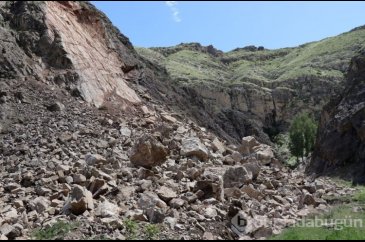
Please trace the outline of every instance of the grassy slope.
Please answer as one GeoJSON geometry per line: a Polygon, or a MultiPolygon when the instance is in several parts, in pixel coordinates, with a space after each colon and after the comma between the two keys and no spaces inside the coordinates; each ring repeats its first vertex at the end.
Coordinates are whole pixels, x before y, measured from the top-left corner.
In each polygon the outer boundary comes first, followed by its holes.
{"type": "MultiPolygon", "coordinates": [[[[343,79],[343,74],[347,69],[350,59],[361,49],[365,47],[365,29],[360,29],[356,31],[353,31],[317,42],[309,43],[296,48],[288,48],[275,50],[253,51],[248,51],[243,49],[224,53],[223,57],[213,57],[209,55],[195,50],[180,50],[175,53],[162,55],[161,51],[139,48],[136,49],[141,55],[154,62],[166,67],[171,76],[175,79],[187,84],[193,85],[200,82],[214,84],[226,85],[246,83],[252,83],[262,87],[271,88],[277,86],[285,86],[293,88],[287,81],[309,76],[332,81],[339,81],[343,79]]],[[[168,51],[175,47],[169,47],[168,51]]]]}

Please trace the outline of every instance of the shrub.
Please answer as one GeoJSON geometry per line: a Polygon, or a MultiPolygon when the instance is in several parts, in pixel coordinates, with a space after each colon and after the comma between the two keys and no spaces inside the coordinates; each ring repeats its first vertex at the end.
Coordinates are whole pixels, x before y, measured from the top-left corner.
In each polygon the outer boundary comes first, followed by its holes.
{"type": "Polygon", "coordinates": [[[66,235],[73,229],[74,229],[76,225],[71,223],[68,223],[63,221],[59,221],[48,228],[37,230],[33,233],[33,237],[34,237],[38,240],[48,240],[62,238],[66,235]]]}
{"type": "Polygon", "coordinates": [[[153,224],[150,224],[146,226],[145,231],[146,236],[148,240],[155,240],[157,239],[159,234],[160,234],[160,230],[159,227],[153,224]]]}
{"type": "Polygon", "coordinates": [[[126,228],[127,238],[127,240],[136,240],[137,238],[137,234],[138,226],[137,222],[133,221],[134,220],[127,219],[124,223],[126,228]]]}

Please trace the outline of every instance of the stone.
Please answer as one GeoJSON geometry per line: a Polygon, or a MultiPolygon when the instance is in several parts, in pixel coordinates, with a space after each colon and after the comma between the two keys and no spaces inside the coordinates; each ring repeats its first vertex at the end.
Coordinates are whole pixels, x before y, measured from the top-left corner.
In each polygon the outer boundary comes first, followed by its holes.
{"type": "Polygon", "coordinates": [[[207,161],[209,158],[209,153],[207,149],[201,142],[199,138],[193,137],[191,138],[186,138],[182,140],[182,144],[180,153],[182,156],[191,157],[196,157],[200,160],[203,161],[207,161]]]}
{"type": "Polygon", "coordinates": [[[250,162],[242,165],[251,175],[252,173],[252,179],[255,181],[258,177],[259,176],[261,171],[261,166],[257,163],[259,162],[250,162]]]}
{"type": "Polygon", "coordinates": [[[233,166],[237,163],[236,162],[231,156],[232,155],[228,155],[224,157],[223,160],[223,164],[226,165],[233,166]]]}
{"type": "Polygon", "coordinates": [[[4,219],[7,221],[12,221],[18,218],[18,213],[16,209],[12,207],[8,209],[2,214],[4,219]]]}
{"type": "Polygon", "coordinates": [[[19,208],[24,207],[24,204],[22,200],[15,200],[13,203],[16,208],[19,208]]]}
{"type": "Polygon", "coordinates": [[[207,218],[215,218],[218,214],[216,208],[215,208],[211,206],[210,206],[206,208],[205,208],[203,212],[203,215],[207,218]]]}
{"type": "Polygon", "coordinates": [[[163,223],[166,217],[162,210],[159,208],[150,208],[146,210],[146,214],[150,223],[155,224],[163,223]]]}
{"type": "Polygon", "coordinates": [[[148,135],[144,135],[144,136],[140,138],[131,151],[130,159],[133,165],[139,167],[143,167],[148,169],[163,164],[167,159],[168,152],[165,146],[163,146],[157,139],[152,136],[148,135]]]}
{"type": "MultiPolygon", "coordinates": [[[[257,215],[252,218],[247,220],[246,233],[247,234],[254,234],[254,236],[257,232],[259,236],[260,234],[259,230],[260,231],[261,229],[261,234],[269,233],[271,231],[267,231],[269,230],[270,223],[269,219],[265,216],[261,216],[257,215]]],[[[271,233],[272,235],[272,232],[271,233]]]]}
{"type": "Polygon", "coordinates": [[[209,232],[205,232],[203,235],[202,239],[205,240],[215,240],[215,236],[211,233],[209,232]]]}
{"type": "Polygon", "coordinates": [[[118,217],[120,212],[120,208],[116,205],[106,200],[104,202],[100,203],[96,209],[95,210],[95,214],[96,216],[104,218],[109,217],[118,217]]]}
{"type": "Polygon", "coordinates": [[[59,102],[55,102],[53,103],[48,106],[47,107],[48,110],[52,112],[57,112],[65,110],[65,105],[59,102]]]}
{"type": "Polygon", "coordinates": [[[264,197],[262,193],[253,188],[252,185],[250,185],[246,186],[248,185],[241,187],[241,191],[249,196],[250,198],[255,199],[259,201],[261,201],[263,198],[264,197]]]}
{"type": "Polygon", "coordinates": [[[34,206],[36,211],[40,214],[44,213],[49,207],[51,202],[46,198],[44,197],[39,197],[35,198],[32,202],[32,203],[34,206]]]}
{"type": "Polygon", "coordinates": [[[256,139],[256,138],[251,136],[247,136],[247,137],[242,138],[242,143],[240,147],[239,148],[239,152],[244,155],[248,155],[254,152],[253,148],[260,145],[260,144],[256,139]]]}
{"type": "Polygon", "coordinates": [[[305,205],[315,205],[317,204],[315,198],[314,199],[313,195],[307,194],[304,196],[304,201],[303,201],[305,205]]]}
{"type": "Polygon", "coordinates": [[[8,240],[10,239],[5,236],[6,235],[1,234],[0,235],[0,240],[8,240]]]}
{"type": "Polygon", "coordinates": [[[63,207],[62,206],[64,202],[60,200],[54,199],[51,201],[51,207],[57,207],[55,208],[59,207],[63,207]]]}
{"type": "Polygon", "coordinates": [[[211,177],[212,179],[203,180],[197,181],[196,186],[195,184],[194,191],[197,191],[195,192],[201,191],[202,193],[202,197],[201,195],[200,199],[205,200],[205,199],[214,198],[218,200],[219,201],[224,201],[224,191],[222,178],[216,177],[215,179],[211,177]]]}
{"type": "Polygon", "coordinates": [[[120,219],[113,217],[104,217],[106,218],[101,218],[100,220],[102,224],[110,228],[115,229],[123,229],[123,223],[120,219]]]}
{"type": "Polygon", "coordinates": [[[151,192],[145,192],[140,195],[140,198],[137,203],[139,208],[143,210],[148,210],[146,209],[157,207],[161,208],[165,208],[167,207],[166,203],[159,198],[155,193],[151,192]]]}
{"type": "Polygon", "coordinates": [[[234,151],[229,157],[233,159],[235,163],[241,163],[241,162],[243,158],[242,154],[236,151],[234,151]]]}
{"type": "Polygon", "coordinates": [[[245,167],[241,166],[236,166],[234,167],[229,167],[226,171],[223,176],[223,180],[224,188],[229,188],[236,187],[238,188],[242,186],[251,182],[253,178],[253,177],[252,173],[248,171],[245,167]]]}
{"type": "Polygon", "coordinates": [[[120,130],[121,136],[129,138],[130,136],[131,138],[132,132],[128,127],[123,126],[123,127],[120,128],[120,130]]]}
{"type": "Polygon", "coordinates": [[[169,203],[169,206],[172,208],[178,209],[184,206],[185,202],[183,199],[177,198],[172,199],[169,203]]]}
{"type": "Polygon", "coordinates": [[[22,226],[11,225],[7,224],[3,224],[0,228],[0,234],[4,235],[4,236],[10,240],[14,240],[16,238],[21,236],[22,234],[22,226]]]}
{"type": "Polygon", "coordinates": [[[177,121],[178,120],[170,115],[166,114],[162,114],[161,116],[164,121],[172,123],[176,123],[177,121]]]}
{"type": "Polygon", "coordinates": [[[127,211],[126,215],[125,213],[125,217],[126,217],[135,221],[147,222],[148,220],[147,216],[145,215],[143,210],[138,209],[131,211],[127,211]]]}
{"type": "Polygon", "coordinates": [[[271,163],[273,158],[275,158],[274,153],[271,147],[266,145],[260,145],[259,149],[256,150],[256,157],[259,162],[264,165],[267,165],[271,163]]]}
{"type": "Polygon", "coordinates": [[[88,188],[89,190],[92,194],[93,198],[97,199],[98,198],[102,195],[106,194],[109,190],[109,188],[105,180],[103,179],[96,178],[89,184],[88,188]]]}
{"type": "Polygon", "coordinates": [[[84,184],[86,181],[86,177],[84,175],[80,174],[74,174],[73,177],[73,182],[77,184],[84,184]]]}
{"type": "Polygon", "coordinates": [[[225,188],[224,190],[224,194],[226,199],[233,198],[238,199],[243,195],[242,191],[238,188],[236,187],[232,187],[234,188],[225,188]]]}
{"type": "Polygon", "coordinates": [[[165,186],[163,186],[159,188],[156,192],[159,197],[165,202],[167,203],[171,201],[173,199],[177,197],[176,191],[175,193],[172,189],[171,189],[165,186]]]}
{"type": "Polygon", "coordinates": [[[212,143],[212,147],[214,152],[219,152],[217,153],[223,154],[226,150],[226,149],[224,145],[218,138],[215,138],[212,143]]]}
{"type": "Polygon", "coordinates": [[[20,187],[20,185],[16,183],[8,183],[10,184],[6,184],[4,187],[5,191],[11,192],[16,189],[19,189],[20,187]]]}
{"type": "Polygon", "coordinates": [[[64,210],[65,212],[69,211],[74,214],[76,215],[80,215],[84,213],[85,211],[94,209],[94,203],[92,195],[90,191],[89,191],[84,187],[82,187],[78,185],[74,185],[69,198],[65,205],[64,210]]]}
{"type": "Polygon", "coordinates": [[[167,224],[171,230],[175,230],[174,229],[177,224],[177,219],[172,217],[166,217],[164,221],[164,224],[167,224]]]}
{"type": "Polygon", "coordinates": [[[107,161],[106,160],[103,156],[96,154],[88,154],[85,156],[85,160],[87,164],[87,165],[91,166],[95,166],[99,164],[106,164],[107,161]]]}

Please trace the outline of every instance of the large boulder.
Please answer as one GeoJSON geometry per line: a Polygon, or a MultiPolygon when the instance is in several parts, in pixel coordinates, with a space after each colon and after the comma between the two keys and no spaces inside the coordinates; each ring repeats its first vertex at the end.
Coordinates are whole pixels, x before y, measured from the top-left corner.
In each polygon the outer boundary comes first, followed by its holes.
{"type": "Polygon", "coordinates": [[[270,164],[275,157],[272,147],[267,145],[260,145],[256,150],[255,148],[256,156],[257,160],[263,165],[267,165],[270,164]]]}
{"type": "Polygon", "coordinates": [[[140,138],[131,151],[130,159],[133,165],[140,167],[151,168],[163,164],[167,159],[168,152],[166,147],[162,144],[154,137],[150,135],[145,135],[140,138]]]}
{"type": "Polygon", "coordinates": [[[172,199],[177,198],[177,196],[176,192],[169,188],[165,186],[160,187],[157,191],[156,190],[158,196],[165,202],[167,203],[171,201],[172,199]]]}
{"type": "Polygon", "coordinates": [[[63,210],[66,213],[70,212],[76,215],[80,215],[84,213],[85,211],[94,209],[94,204],[92,195],[90,191],[89,191],[84,187],[82,187],[78,185],[74,185],[68,200],[63,210]]]}
{"type": "Polygon", "coordinates": [[[196,157],[200,160],[203,161],[207,161],[209,158],[209,153],[207,149],[201,142],[199,138],[193,137],[191,138],[187,138],[182,140],[181,155],[189,157],[196,157]]]}
{"type": "Polygon", "coordinates": [[[228,168],[223,177],[224,188],[241,187],[242,185],[250,183],[252,181],[253,177],[252,173],[248,171],[245,167],[241,166],[234,166],[236,167],[232,167],[228,168]]]}
{"type": "Polygon", "coordinates": [[[242,143],[240,147],[239,148],[239,152],[244,155],[248,155],[254,152],[253,148],[260,145],[260,143],[254,138],[256,137],[248,136],[243,138],[242,139],[242,143]]]}
{"type": "Polygon", "coordinates": [[[211,170],[206,170],[199,180],[197,182],[195,185],[194,190],[196,192],[200,192],[202,193],[200,197],[200,199],[205,200],[205,199],[214,198],[219,201],[224,201],[224,191],[222,175],[223,171],[222,169],[218,169],[217,171],[211,170]]]}
{"type": "Polygon", "coordinates": [[[217,138],[215,138],[212,142],[212,147],[214,152],[218,152],[222,154],[226,151],[226,148],[224,144],[217,138]]]}

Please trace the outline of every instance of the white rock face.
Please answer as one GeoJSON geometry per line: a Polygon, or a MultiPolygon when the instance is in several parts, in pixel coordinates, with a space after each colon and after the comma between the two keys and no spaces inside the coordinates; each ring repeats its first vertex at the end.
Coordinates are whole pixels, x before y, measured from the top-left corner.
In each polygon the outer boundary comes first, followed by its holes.
{"type": "Polygon", "coordinates": [[[134,90],[129,87],[126,82],[127,76],[121,69],[126,65],[116,52],[111,50],[107,43],[106,34],[102,25],[98,22],[86,21],[81,21],[74,12],[80,10],[80,4],[68,2],[67,5],[56,2],[46,2],[47,6],[46,11],[46,23],[50,30],[49,37],[55,39],[54,33],[58,33],[63,48],[67,57],[71,62],[79,77],[78,88],[83,98],[88,102],[100,107],[109,96],[116,96],[121,103],[122,110],[132,104],[140,104],[141,100],[134,90]]]}

